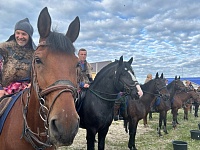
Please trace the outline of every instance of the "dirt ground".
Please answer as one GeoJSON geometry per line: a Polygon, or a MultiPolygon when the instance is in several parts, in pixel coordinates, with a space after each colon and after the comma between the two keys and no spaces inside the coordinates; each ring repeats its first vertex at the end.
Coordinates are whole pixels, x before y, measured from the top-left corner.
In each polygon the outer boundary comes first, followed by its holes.
{"type": "MultiPolygon", "coordinates": [[[[129,136],[128,133],[126,133],[123,127],[123,121],[113,121],[113,122],[110,127],[108,133],[106,137],[106,141],[105,148],[107,150],[124,150],[124,146],[128,150],[128,149],[127,145],[129,136]]],[[[60,150],[86,150],[86,130],[80,128],[79,131],[76,136],[72,145],[68,147],[64,147],[58,149],[60,150]]],[[[145,134],[144,133],[154,129],[148,128],[144,128],[144,126],[140,124],[138,126],[137,133],[136,137],[141,134],[145,134]]],[[[97,149],[97,142],[95,145],[96,148],[94,149],[97,149]]]]}

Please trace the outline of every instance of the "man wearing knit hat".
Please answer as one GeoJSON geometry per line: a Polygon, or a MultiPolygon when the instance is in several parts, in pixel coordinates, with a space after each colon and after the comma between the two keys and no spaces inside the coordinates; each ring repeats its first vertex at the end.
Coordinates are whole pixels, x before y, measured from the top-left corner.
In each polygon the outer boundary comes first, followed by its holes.
{"type": "Polygon", "coordinates": [[[26,18],[16,23],[14,30],[14,34],[10,36],[8,40],[7,41],[0,44],[0,55],[2,56],[3,60],[3,65],[1,68],[0,84],[4,87],[4,91],[0,89],[0,94],[11,94],[19,91],[23,89],[30,81],[30,75],[32,58],[36,47],[33,41],[32,36],[34,31],[32,26],[29,21],[28,18],[26,18]]]}

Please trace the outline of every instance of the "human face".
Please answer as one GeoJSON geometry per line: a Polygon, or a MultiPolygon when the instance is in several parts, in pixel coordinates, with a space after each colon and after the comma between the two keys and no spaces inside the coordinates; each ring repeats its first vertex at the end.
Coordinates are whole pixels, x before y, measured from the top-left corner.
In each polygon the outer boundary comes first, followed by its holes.
{"type": "Polygon", "coordinates": [[[28,43],[29,39],[29,36],[25,31],[21,30],[16,30],[15,33],[15,37],[16,41],[20,46],[24,46],[28,43]]]}
{"type": "Polygon", "coordinates": [[[78,56],[80,61],[85,61],[87,56],[87,51],[79,51],[78,56]]]}

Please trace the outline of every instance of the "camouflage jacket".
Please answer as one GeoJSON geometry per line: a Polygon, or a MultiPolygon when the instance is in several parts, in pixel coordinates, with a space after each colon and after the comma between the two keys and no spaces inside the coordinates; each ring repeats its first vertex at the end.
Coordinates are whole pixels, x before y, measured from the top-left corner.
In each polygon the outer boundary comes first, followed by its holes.
{"type": "Polygon", "coordinates": [[[93,69],[91,65],[86,61],[84,63],[78,62],[77,69],[78,81],[77,79],[79,87],[83,88],[81,87],[83,87],[85,83],[89,84],[93,81],[92,76],[92,69],[93,69]]]}
{"type": "Polygon", "coordinates": [[[13,41],[5,42],[0,44],[0,54],[3,58],[3,65],[1,74],[0,79],[0,83],[4,86],[8,86],[10,83],[22,80],[26,78],[29,78],[30,80],[31,72],[31,65],[34,52],[34,51],[35,50],[30,47],[22,47],[17,44],[15,40],[11,40],[13,41]]]}

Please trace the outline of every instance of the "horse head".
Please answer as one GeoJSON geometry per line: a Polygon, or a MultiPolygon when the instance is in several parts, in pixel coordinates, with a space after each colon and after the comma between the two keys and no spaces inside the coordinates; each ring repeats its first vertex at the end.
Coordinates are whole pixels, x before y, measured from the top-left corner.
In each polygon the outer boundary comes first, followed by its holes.
{"type": "Polygon", "coordinates": [[[196,89],[191,89],[186,87],[186,91],[189,95],[190,93],[190,98],[193,100],[191,101],[199,104],[200,102],[200,93],[195,90],[196,89]]]}
{"type": "Polygon", "coordinates": [[[173,85],[174,83],[174,88],[175,90],[184,91],[186,90],[186,88],[184,84],[180,79],[180,75],[179,77],[175,76],[175,79],[173,85]]]}
{"type": "Polygon", "coordinates": [[[159,78],[159,75],[157,71],[155,78],[155,86],[156,92],[155,93],[159,96],[157,97],[162,97],[163,100],[168,100],[170,96],[168,89],[167,91],[166,81],[165,83],[166,79],[164,77],[163,72],[159,78]]]}
{"type": "Polygon", "coordinates": [[[38,99],[39,104],[31,104],[34,105],[39,105],[39,113],[47,131],[47,136],[49,143],[57,147],[62,146],[67,146],[72,144],[74,138],[78,131],[79,127],[79,117],[76,111],[74,103],[77,91],[76,90],[77,84],[76,67],[78,60],[74,53],[75,49],[73,43],[77,38],[79,33],[80,27],[80,22],[78,17],[75,18],[73,22],[69,25],[66,35],[56,32],[51,32],[51,18],[49,14],[48,9],[45,7],[40,13],[37,26],[40,37],[38,46],[35,52],[32,67],[32,74],[31,93],[36,93],[31,95],[31,99],[38,99]]]}
{"type": "Polygon", "coordinates": [[[129,94],[133,97],[137,96],[137,91],[136,86],[138,83],[138,82],[135,75],[133,70],[131,66],[133,59],[134,58],[130,58],[130,60],[126,62],[123,61],[123,56],[121,56],[119,60],[120,61],[116,60],[118,63],[117,70],[115,71],[115,75],[114,80],[115,88],[119,91],[126,93],[124,94],[129,94]]]}

